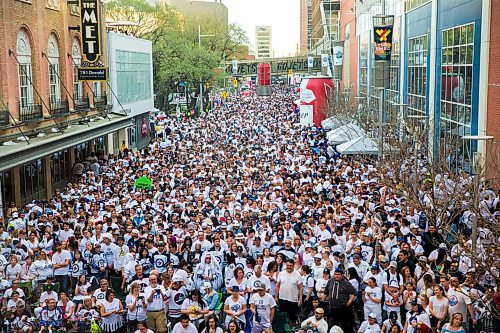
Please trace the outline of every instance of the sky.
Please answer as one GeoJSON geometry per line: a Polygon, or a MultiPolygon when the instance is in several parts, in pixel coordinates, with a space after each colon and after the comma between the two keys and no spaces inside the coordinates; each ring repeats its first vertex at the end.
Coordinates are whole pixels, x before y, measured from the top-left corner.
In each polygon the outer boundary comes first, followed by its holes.
{"type": "Polygon", "coordinates": [[[275,57],[287,56],[289,55],[294,56],[296,52],[300,36],[300,0],[222,0],[222,3],[226,5],[228,9],[229,23],[236,23],[242,27],[247,33],[251,45],[255,46],[255,26],[260,25],[268,25],[272,26],[272,45],[275,57]]]}

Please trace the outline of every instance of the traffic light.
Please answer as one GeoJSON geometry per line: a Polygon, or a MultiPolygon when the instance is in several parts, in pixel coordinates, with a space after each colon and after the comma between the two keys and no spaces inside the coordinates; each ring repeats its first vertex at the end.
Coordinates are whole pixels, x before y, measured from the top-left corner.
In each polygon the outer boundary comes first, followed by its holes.
{"type": "Polygon", "coordinates": [[[288,75],[291,76],[293,75],[293,71],[291,68],[288,72],[288,75]]]}
{"type": "Polygon", "coordinates": [[[238,86],[238,80],[237,79],[233,79],[233,84],[234,88],[237,88],[238,86]]]}

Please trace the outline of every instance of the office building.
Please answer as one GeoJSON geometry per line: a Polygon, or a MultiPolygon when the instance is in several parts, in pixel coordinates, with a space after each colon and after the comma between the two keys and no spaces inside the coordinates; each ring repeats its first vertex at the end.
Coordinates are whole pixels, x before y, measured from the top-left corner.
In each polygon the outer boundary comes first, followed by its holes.
{"type": "Polygon", "coordinates": [[[272,47],[272,26],[256,26],[256,31],[255,54],[256,59],[263,58],[270,58],[273,56],[272,47]]]}
{"type": "Polygon", "coordinates": [[[312,19],[312,0],[300,0],[300,40],[299,51],[300,55],[307,55],[309,52],[311,47],[312,19]]]}

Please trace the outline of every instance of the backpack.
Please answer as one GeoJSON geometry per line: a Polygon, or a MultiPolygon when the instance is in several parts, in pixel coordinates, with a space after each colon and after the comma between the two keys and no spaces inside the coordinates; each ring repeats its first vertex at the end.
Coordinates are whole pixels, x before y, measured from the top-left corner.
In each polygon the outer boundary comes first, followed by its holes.
{"type": "Polygon", "coordinates": [[[317,295],[316,286],[317,281],[310,275],[309,274],[306,280],[306,284],[308,283],[309,279],[313,279],[313,288],[311,296],[318,297],[317,295]]]}
{"type": "MultiPolygon", "coordinates": [[[[387,284],[389,287],[390,283],[390,274],[391,274],[389,270],[386,270],[387,284]]],[[[398,285],[398,289],[400,285],[400,273],[396,272],[396,276],[398,285]]]]}

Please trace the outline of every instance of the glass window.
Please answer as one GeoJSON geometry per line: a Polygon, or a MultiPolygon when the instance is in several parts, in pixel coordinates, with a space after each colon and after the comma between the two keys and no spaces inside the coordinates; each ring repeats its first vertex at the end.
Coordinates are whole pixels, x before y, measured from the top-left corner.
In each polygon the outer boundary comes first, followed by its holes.
{"type": "Polygon", "coordinates": [[[411,115],[419,114],[421,115],[426,113],[426,102],[427,80],[427,59],[428,39],[426,34],[421,36],[409,39],[408,45],[409,43],[408,56],[409,60],[408,67],[408,113],[411,115]]]}
{"type": "Polygon", "coordinates": [[[474,47],[473,43],[474,27],[474,23],[465,25],[456,27],[442,31],[443,45],[441,75],[441,112],[440,116],[441,136],[441,148],[451,166],[457,169],[468,169],[471,154],[466,152],[465,142],[460,137],[471,134],[472,106],[473,66],[473,57],[474,47]]]}
{"type": "Polygon", "coordinates": [[[50,100],[53,104],[54,103],[60,100],[60,84],[58,76],[59,66],[57,63],[55,64],[49,64],[49,84],[50,100]]]}
{"type": "Polygon", "coordinates": [[[43,181],[43,163],[42,158],[22,165],[20,168],[20,186],[22,203],[24,204],[33,200],[38,199],[45,198],[46,194],[43,181]]]}
{"type": "Polygon", "coordinates": [[[65,181],[69,176],[69,168],[70,170],[69,161],[69,154],[67,149],[63,151],[54,153],[50,157],[51,176],[52,184],[55,188],[58,182],[65,181]]]}
{"type": "Polygon", "coordinates": [[[429,0],[405,0],[405,11],[409,11],[418,7],[431,1],[429,0]]]}
{"type": "Polygon", "coordinates": [[[123,103],[127,103],[152,98],[151,87],[151,65],[150,54],[146,53],[123,51],[118,50],[116,55],[117,63],[117,80],[118,84],[117,89],[117,95],[119,100],[123,103]]]}
{"type": "Polygon", "coordinates": [[[360,94],[365,95],[367,95],[368,91],[368,51],[369,51],[367,42],[362,42],[360,46],[360,80],[360,94]]]}

